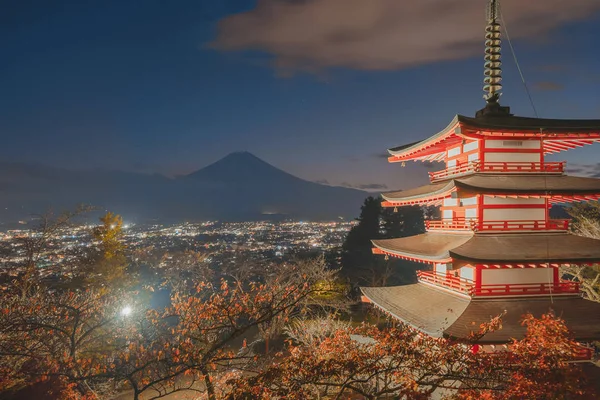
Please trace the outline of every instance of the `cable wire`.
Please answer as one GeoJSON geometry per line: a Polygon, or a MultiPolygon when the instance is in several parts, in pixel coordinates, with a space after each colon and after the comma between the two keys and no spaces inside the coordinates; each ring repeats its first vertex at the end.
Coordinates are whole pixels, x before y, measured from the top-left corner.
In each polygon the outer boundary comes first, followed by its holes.
{"type": "Polygon", "coordinates": [[[524,87],[536,118],[539,118],[539,116],[532,97],[519,63],[511,40],[509,34],[508,30],[507,25],[503,16],[502,7],[499,7],[500,11],[500,16],[506,37],[514,60],[522,81],[524,87]]]}

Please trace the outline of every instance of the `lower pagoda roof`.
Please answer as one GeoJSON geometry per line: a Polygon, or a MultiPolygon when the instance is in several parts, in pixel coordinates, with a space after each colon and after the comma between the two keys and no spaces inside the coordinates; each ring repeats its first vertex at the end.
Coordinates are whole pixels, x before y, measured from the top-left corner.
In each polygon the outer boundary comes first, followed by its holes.
{"type": "Polygon", "coordinates": [[[466,243],[473,237],[473,233],[461,234],[424,233],[425,234],[393,239],[389,239],[373,240],[372,242],[375,247],[386,254],[403,258],[434,262],[446,262],[451,260],[450,250],[460,246],[466,243]]]}
{"type": "Polygon", "coordinates": [[[428,232],[424,234],[394,239],[372,240],[373,244],[379,253],[402,258],[427,262],[448,262],[457,259],[478,264],[492,265],[496,264],[561,263],[590,263],[600,261],[600,240],[578,236],[567,233],[500,233],[496,234],[482,233],[471,233],[461,234],[428,232]]]}
{"type": "Polygon", "coordinates": [[[474,196],[478,194],[508,196],[530,195],[535,196],[548,196],[555,197],[561,201],[573,197],[585,200],[585,196],[597,197],[600,193],[600,179],[596,178],[578,177],[563,175],[530,175],[474,173],[468,176],[406,190],[382,193],[382,197],[387,201],[389,206],[438,202],[445,198],[450,198],[455,191],[458,198],[474,196]]]}
{"type": "Polygon", "coordinates": [[[395,318],[412,326],[433,337],[443,337],[445,329],[461,315],[469,305],[469,299],[461,297],[436,289],[424,284],[417,284],[389,287],[361,287],[362,294],[375,305],[395,318]]]}
{"type": "Polygon", "coordinates": [[[433,337],[451,337],[461,339],[468,338],[470,334],[478,332],[480,325],[504,313],[502,329],[487,333],[480,341],[484,343],[507,343],[514,339],[523,338],[527,328],[521,325],[522,316],[531,312],[536,318],[551,311],[557,316],[563,319],[576,340],[589,341],[600,339],[600,303],[589,301],[578,296],[566,297],[549,297],[471,300],[423,283],[414,284],[392,287],[364,287],[360,289],[368,300],[392,316],[412,326],[433,337]]]}

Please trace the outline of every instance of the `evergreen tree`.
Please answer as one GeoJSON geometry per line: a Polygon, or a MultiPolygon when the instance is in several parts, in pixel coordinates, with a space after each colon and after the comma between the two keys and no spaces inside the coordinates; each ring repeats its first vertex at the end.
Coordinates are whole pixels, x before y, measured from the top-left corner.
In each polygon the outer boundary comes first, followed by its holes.
{"type": "Polygon", "coordinates": [[[362,207],[358,224],[351,229],[342,247],[341,263],[342,267],[342,273],[353,284],[368,286],[382,286],[414,282],[417,263],[395,258],[389,258],[372,253],[373,245],[371,241],[375,239],[389,239],[416,235],[424,232],[424,216],[423,209],[418,206],[399,207],[397,210],[381,207],[381,198],[368,197],[362,207]]]}
{"type": "Polygon", "coordinates": [[[370,196],[366,199],[361,209],[361,214],[357,220],[358,224],[353,227],[348,234],[345,241],[342,246],[341,262],[342,266],[342,274],[348,278],[352,283],[365,284],[369,273],[377,263],[377,259],[372,253],[372,245],[371,240],[381,238],[381,221],[380,221],[382,210],[381,203],[381,199],[370,196]]]}
{"type": "Polygon", "coordinates": [[[411,236],[424,233],[424,216],[423,209],[418,206],[415,205],[411,206],[400,207],[396,209],[387,208],[383,209],[382,213],[383,227],[384,229],[383,238],[395,238],[411,236]]]}

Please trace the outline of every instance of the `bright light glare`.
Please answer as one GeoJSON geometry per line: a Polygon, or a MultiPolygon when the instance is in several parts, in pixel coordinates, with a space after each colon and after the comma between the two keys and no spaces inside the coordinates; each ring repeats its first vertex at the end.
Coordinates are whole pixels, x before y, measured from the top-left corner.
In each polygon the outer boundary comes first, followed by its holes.
{"type": "Polygon", "coordinates": [[[132,312],[132,308],[129,306],[125,306],[121,311],[121,315],[124,316],[129,316],[132,312]]]}

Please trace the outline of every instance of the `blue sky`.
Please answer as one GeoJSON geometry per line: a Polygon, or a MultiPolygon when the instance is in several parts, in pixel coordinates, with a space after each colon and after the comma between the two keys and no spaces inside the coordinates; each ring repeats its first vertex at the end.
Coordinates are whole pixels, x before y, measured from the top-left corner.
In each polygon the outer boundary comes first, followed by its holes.
{"type": "MultiPolygon", "coordinates": [[[[181,0],[170,2],[153,0],[55,1],[14,1],[0,17],[0,49],[4,61],[0,65],[0,132],[3,137],[0,160],[31,162],[70,168],[103,168],[177,175],[194,171],[233,151],[246,150],[291,173],[310,180],[358,186],[379,184],[395,190],[426,181],[426,167],[412,164],[403,169],[382,159],[386,148],[424,138],[443,129],[455,114],[473,115],[482,106],[483,40],[483,1],[457,0],[433,16],[429,10],[385,0],[358,3],[354,10],[350,5],[357,0],[264,0],[260,6],[249,0],[181,0]]],[[[600,118],[600,72],[596,38],[600,36],[600,8],[595,0],[549,1],[548,10],[507,0],[502,8],[539,115],[552,118],[600,118]]],[[[504,94],[501,102],[519,115],[534,115],[506,44],[504,50],[504,94]]],[[[583,165],[591,174],[598,161],[599,144],[552,157],[583,165]]]]}

